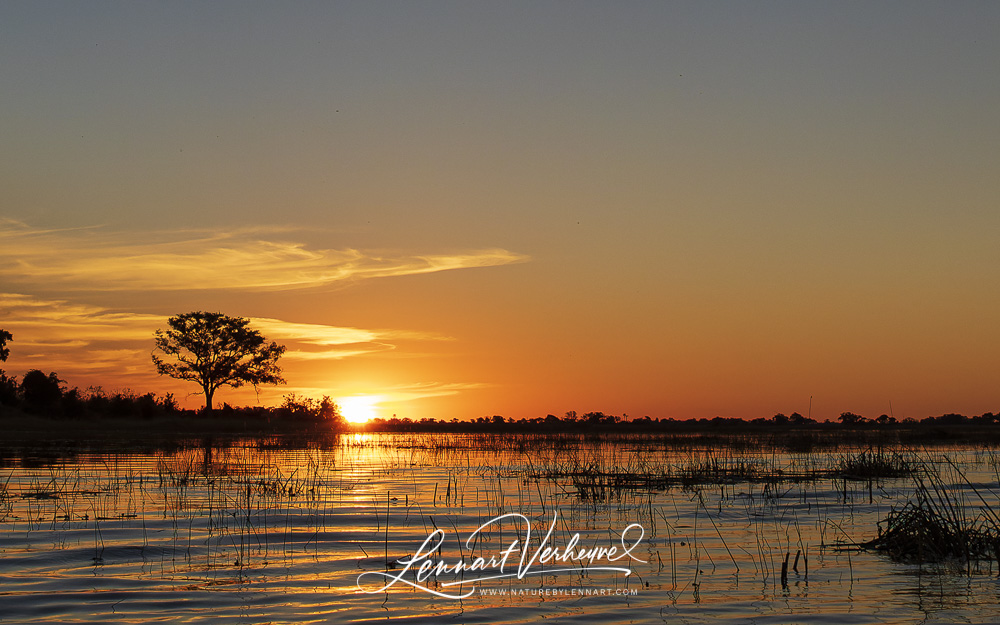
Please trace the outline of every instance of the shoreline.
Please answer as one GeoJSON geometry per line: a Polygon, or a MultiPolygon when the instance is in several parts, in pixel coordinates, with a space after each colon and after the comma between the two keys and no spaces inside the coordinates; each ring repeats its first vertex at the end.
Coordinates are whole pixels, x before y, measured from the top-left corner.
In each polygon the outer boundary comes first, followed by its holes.
{"type": "Polygon", "coordinates": [[[87,452],[143,452],[207,446],[223,447],[241,442],[292,449],[304,449],[338,444],[341,435],[400,435],[399,446],[463,447],[499,444],[515,447],[573,444],[584,441],[600,441],[610,444],[647,444],[651,450],[666,447],[736,449],[771,448],[793,453],[807,453],[827,449],[867,447],[927,446],[1000,447],[1000,425],[977,423],[946,424],[921,422],[901,424],[848,426],[830,422],[796,426],[746,422],[721,425],[693,420],[664,423],[654,428],[638,428],[626,422],[593,426],[577,424],[549,424],[453,422],[339,424],[319,420],[267,417],[235,413],[206,416],[188,412],[144,418],[104,416],[77,418],[39,416],[9,409],[0,414],[0,458],[34,453],[53,454],[87,452]],[[418,442],[405,437],[435,436],[434,440],[418,442]]]}

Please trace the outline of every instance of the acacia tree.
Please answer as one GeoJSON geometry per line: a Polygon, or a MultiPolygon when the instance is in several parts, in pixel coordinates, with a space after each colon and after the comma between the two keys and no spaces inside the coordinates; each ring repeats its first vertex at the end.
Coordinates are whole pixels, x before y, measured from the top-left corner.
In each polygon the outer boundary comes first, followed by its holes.
{"type": "Polygon", "coordinates": [[[222,385],[236,388],[245,385],[284,384],[277,361],[285,351],[285,347],[266,340],[258,331],[250,329],[248,319],[201,311],[176,315],[168,319],[169,329],[155,331],[155,347],[152,359],[158,373],[178,379],[198,382],[205,396],[207,411],[211,411],[214,394],[222,385]],[[177,362],[168,361],[156,354],[156,349],[177,362]]]}

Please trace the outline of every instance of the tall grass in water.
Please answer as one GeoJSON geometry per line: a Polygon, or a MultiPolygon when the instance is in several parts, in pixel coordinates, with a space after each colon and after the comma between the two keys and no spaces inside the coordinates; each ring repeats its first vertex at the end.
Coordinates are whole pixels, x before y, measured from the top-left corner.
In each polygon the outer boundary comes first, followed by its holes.
{"type": "Polygon", "coordinates": [[[937,563],[954,562],[970,568],[975,561],[1000,561],[1000,517],[995,510],[998,500],[996,493],[990,492],[984,493],[971,484],[954,464],[949,463],[958,474],[957,482],[963,482],[978,503],[971,502],[966,491],[947,486],[938,474],[926,468],[916,478],[916,490],[914,496],[900,507],[894,507],[878,525],[878,536],[858,546],[882,553],[896,561],[911,563],[937,563]]]}
{"type": "Polygon", "coordinates": [[[917,465],[912,459],[899,451],[886,449],[881,446],[877,448],[870,448],[862,452],[841,457],[833,472],[833,476],[842,479],[848,479],[865,480],[870,479],[904,477],[913,474],[917,465]]]}

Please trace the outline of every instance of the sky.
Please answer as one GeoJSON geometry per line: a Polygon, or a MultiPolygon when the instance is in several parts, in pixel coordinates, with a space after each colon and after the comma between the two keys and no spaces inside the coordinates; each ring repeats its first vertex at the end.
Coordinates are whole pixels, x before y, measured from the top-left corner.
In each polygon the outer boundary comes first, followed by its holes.
{"type": "Polygon", "coordinates": [[[173,314],[204,309],[248,318],[264,335],[285,345],[284,386],[218,391],[217,402],[272,405],[289,392],[367,408],[380,417],[464,419],[495,415],[522,419],[574,411],[660,418],[764,417],[797,411],[823,421],[846,411],[901,418],[1000,411],[1000,204],[1000,2],[51,2],[0,3],[0,326],[14,335],[6,372],[54,371],[71,387],[174,393],[188,407],[200,405],[195,386],[155,375],[152,334],[173,314]]]}

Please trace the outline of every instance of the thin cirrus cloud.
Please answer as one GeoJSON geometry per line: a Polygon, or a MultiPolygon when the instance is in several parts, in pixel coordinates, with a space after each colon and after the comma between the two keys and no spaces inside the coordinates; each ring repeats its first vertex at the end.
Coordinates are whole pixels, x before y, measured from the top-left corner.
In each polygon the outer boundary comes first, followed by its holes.
{"type": "Polygon", "coordinates": [[[434,333],[396,330],[374,330],[318,324],[296,323],[267,318],[252,318],[253,324],[265,334],[276,338],[291,339],[312,345],[329,346],[373,342],[390,338],[416,340],[451,340],[449,337],[434,333]]]}
{"type": "Polygon", "coordinates": [[[285,357],[296,360],[335,360],[370,353],[396,349],[396,340],[452,340],[440,334],[392,330],[375,330],[317,324],[296,323],[267,318],[251,318],[252,325],[269,338],[283,342],[290,341],[308,349],[295,349],[286,351],[285,357]]]}
{"type": "Polygon", "coordinates": [[[58,373],[73,385],[101,384],[119,382],[124,386],[150,381],[155,376],[148,364],[152,333],[166,318],[155,315],[114,311],[91,305],[18,293],[0,293],[0,318],[5,329],[11,332],[14,338],[11,344],[12,354],[6,365],[27,370],[35,368],[58,373]]]}
{"type": "Polygon", "coordinates": [[[265,239],[260,229],[225,232],[181,232],[145,234],[142,243],[126,240],[126,234],[105,232],[98,227],[72,230],[40,230],[12,220],[1,220],[0,225],[0,278],[9,283],[43,285],[47,288],[66,291],[187,290],[283,290],[312,288],[365,279],[422,274],[457,269],[496,266],[527,261],[527,256],[501,249],[479,250],[456,254],[382,256],[353,249],[314,249],[294,241],[265,239]]]}
{"type": "MultiPolygon", "coordinates": [[[[415,400],[454,395],[467,391],[488,388],[491,384],[481,383],[418,383],[409,385],[384,386],[379,388],[376,403],[378,405],[395,402],[407,402],[415,400]]],[[[329,393],[329,389],[318,387],[300,387],[282,387],[281,392],[285,393],[289,392],[308,397],[320,397],[329,393]]]]}
{"type": "Polygon", "coordinates": [[[21,293],[0,293],[0,315],[7,330],[15,333],[16,344],[22,347],[43,347],[47,346],[84,347],[103,341],[125,342],[149,339],[156,328],[165,322],[166,317],[158,315],[115,311],[92,305],[72,302],[67,300],[43,298],[21,293]]]}

